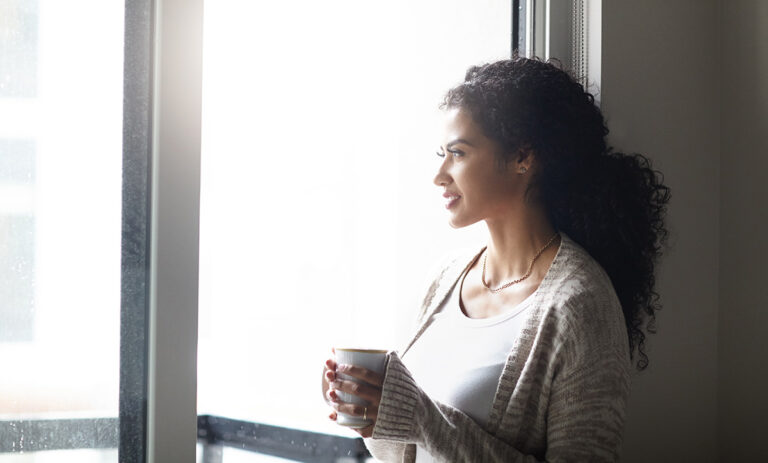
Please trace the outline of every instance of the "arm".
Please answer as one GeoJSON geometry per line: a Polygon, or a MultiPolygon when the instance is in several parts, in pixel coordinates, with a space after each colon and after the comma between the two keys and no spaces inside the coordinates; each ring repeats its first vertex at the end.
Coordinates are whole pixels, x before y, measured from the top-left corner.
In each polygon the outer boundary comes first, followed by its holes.
{"type": "MultiPolygon", "coordinates": [[[[613,356],[602,353],[599,358],[590,358],[591,365],[584,364],[570,370],[553,381],[547,419],[548,423],[546,461],[615,461],[618,457],[628,384],[622,379],[610,379],[617,376],[616,362],[624,361],[622,355],[613,356]]],[[[528,462],[539,461],[532,455],[526,455],[508,443],[488,433],[474,421],[459,410],[432,400],[416,385],[408,371],[396,355],[391,355],[383,388],[383,392],[373,436],[374,441],[380,439],[404,443],[418,443],[436,456],[447,461],[528,462]]]]}

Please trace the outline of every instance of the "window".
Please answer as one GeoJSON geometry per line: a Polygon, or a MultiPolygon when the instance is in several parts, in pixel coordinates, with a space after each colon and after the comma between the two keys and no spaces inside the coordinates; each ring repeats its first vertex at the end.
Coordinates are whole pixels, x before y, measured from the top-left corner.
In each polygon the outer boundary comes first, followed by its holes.
{"type": "Polygon", "coordinates": [[[0,39],[0,69],[4,70],[0,77],[0,98],[28,98],[36,96],[38,84],[38,38],[39,8],[37,0],[6,0],[0,7],[0,30],[4,31],[0,39]]]}
{"type": "Polygon", "coordinates": [[[219,0],[205,4],[202,149],[198,385],[198,413],[346,436],[356,435],[329,422],[319,391],[320,369],[332,346],[348,344],[395,348],[407,338],[428,269],[449,248],[482,238],[483,229],[451,230],[444,215],[442,192],[431,182],[440,163],[435,153],[440,141],[434,129],[443,92],[462,80],[468,65],[510,56],[511,47],[511,2],[444,1],[371,3],[355,1],[236,2],[219,0]]]}
{"type": "MultiPolygon", "coordinates": [[[[320,366],[332,345],[351,344],[396,348],[406,339],[428,268],[449,248],[483,239],[481,226],[452,231],[445,222],[439,188],[434,186],[437,108],[445,89],[461,81],[468,65],[507,57],[535,31],[531,16],[545,2],[466,0],[371,3],[350,0],[274,2],[212,1],[205,4],[204,43],[194,22],[202,18],[202,1],[138,0],[133,2],[8,0],[0,4],[0,230],[0,354],[9,373],[0,382],[0,461],[116,461],[119,436],[120,461],[169,461],[192,446],[197,428],[202,443],[223,442],[282,458],[302,460],[303,450],[362,456],[354,434],[327,421],[319,392],[320,366]],[[196,58],[204,54],[202,132],[198,123],[200,70],[196,58]],[[198,423],[192,397],[198,373],[198,423]],[[202,173],[197,166],[202,135],[202,173]],[[196,373],[194,347],[199,338],[196,373]]],[[[200,456],[206,461],[248,459],[248,455],[204,444],[200,456]]]]}
{"type": "Polygon", "coordinates": [[[592,92],[596,92],[599,86],[601,7],[600,1],[589,0],[554,1],[547,0],[514,0],[513,5],[513,20],[517,27],[512,41],[522,56],[534,56],[544,59],[556,58],[581,81],[582,85],[589,85],[592,92]]]}
{"type": "Polygon", "coordinates": [[[0,210],[0,262],[6,263],[0,270],[0,318],[3,322],[0,326],[0,342],[32,342],[34,333],[34,274],[35,228],[33,198],[34,193],[36,148],[34,139],[15,138],[0,139],[0,195],[4,200],[0,210]]]}
{"type": "Polygon", "coordinates": [[[74,434],[95,436],[77,443],[84,450],[32,453],[24,461],[53,460],[87,462],[116,457],[116,448],[102,451],[86,450],[116,444],[118,407],[120,282],[120,244],[123,34],[123,3],[92,0],[65,2],[10,0],[0,3],[0,209],[0,352],[4,373],[0,382],[0,460],[19,461],[18,453],[46,448],[72,448],[74,434]]]}

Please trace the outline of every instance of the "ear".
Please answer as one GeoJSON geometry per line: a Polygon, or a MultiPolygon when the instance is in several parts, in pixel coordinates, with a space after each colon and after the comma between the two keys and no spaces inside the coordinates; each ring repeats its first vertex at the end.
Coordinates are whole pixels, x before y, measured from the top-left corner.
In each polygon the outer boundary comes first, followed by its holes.
{"type": "Polygon", "coordinates": [[[517,150],[512,166],[515,173],[522,175],[524,175],[530,171],[534,163],[535,155],[532,149],[528,146],[523,146],[517,150]]]}

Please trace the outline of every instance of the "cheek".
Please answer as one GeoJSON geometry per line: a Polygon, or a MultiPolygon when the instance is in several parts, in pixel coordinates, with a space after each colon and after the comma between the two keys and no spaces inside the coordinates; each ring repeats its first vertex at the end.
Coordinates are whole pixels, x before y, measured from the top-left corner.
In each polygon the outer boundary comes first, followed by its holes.
{"type": "Polygon", "coordinates": [[[498,203],[507,203],[513,200],[517,194],[517,190],[513,182],[512,182],[506,177],[495,176],[495,178],[491,179],[483,185],[483,189],[484,195],[489,202],[498,203]]]}

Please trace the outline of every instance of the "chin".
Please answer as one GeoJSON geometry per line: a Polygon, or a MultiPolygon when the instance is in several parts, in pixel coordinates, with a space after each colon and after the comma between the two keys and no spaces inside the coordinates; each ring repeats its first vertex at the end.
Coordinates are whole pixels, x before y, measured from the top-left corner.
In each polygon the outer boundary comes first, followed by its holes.
{"type": "Polygon", "coordinates": [[[454,229],[458,229],[466,227],[473,224],[477,222],[477,220],[471,221],[463,220],[455,218],[450,218],[448,221],[450,227],[454,229]]]}

